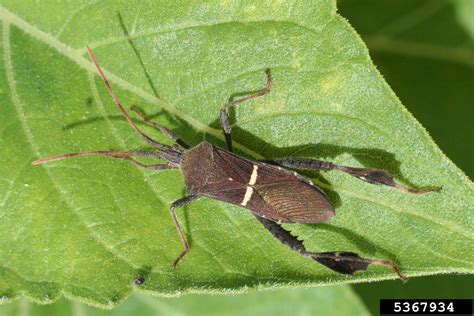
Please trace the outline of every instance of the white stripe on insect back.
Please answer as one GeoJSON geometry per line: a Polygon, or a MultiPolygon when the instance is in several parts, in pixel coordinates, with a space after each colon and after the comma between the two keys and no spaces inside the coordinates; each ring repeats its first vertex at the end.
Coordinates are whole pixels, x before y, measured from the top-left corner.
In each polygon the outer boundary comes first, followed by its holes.
{"type": "Polygon", "coordinates": [[[254,190],[251,186],[255,184],[257,180],[258,172],[258,167],[257,165],[253,165],[253,170],[247,187],[246,190],[243,200],[241,204],[242,206],[246,206],[247,204],[250,200],[253,194],[254,190]]]}
{"type": "Polygon", "coordinates": [[[248,185],[251,186],[255,184],[257,179],[258,173],[257,174],[258,167],[257,165],[253,165],[253,170],[248,185]]]}
{"type": "Polygon", "coordinates": [[[253,194],[254,189],[252,187],[248,186],[247,186],[245,194],[242,202],[241,203],[242,206],[246,206],[247,204],[250,200],[253,194]]]}

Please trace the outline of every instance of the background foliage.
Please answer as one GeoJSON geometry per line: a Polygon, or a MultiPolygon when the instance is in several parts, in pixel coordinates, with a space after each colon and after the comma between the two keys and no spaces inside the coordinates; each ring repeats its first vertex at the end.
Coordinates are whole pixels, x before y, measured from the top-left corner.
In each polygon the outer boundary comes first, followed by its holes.
{"type": "MultiPolygon", "coordinates": [[[[472,179],[474,175],[474,167],[472,163],[474,135],[472,128],[474,86],[474,52],[473,48],[474,28],[474,3],[468,0],[454,1],[413,1],[409,0],[371,1],[344,0],[338,2],[338,10],[362,36],[369,49],[371,57],[379,70],[407,108],[422,124],[447,156],[455,162],[472,179]]],[[[452,297],[463,298],[472,296],[474,292],[474,278],[471,274],[465,276],[433,276],[414,279],[405,285],[390,281],[378,283],[361,284],[352,286],[374,316],[378,312],[378,298],[411,297],[452,297]]]]}

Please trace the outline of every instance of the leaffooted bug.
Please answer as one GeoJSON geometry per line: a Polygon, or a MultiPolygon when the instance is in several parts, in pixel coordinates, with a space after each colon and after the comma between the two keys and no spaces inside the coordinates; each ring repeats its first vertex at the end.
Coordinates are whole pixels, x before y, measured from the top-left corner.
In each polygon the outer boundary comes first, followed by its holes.
{"type": "Polygon", "coordinates": [[[240,206],[252,212],[262,225],[281,242],[297,252],[339,273],[352,275],[355,271],[366,270],[371,265],[383,265],[390,266],[403,282],[405,278],[393,260],[385,259],[371,259],[360,257],[357,253],[341,251],[316,253],[307,251],[302,242],[282,227],[280,223],[319,223],[329,221],[335,214],[334,209],[322,190],[304,177],[284,168],[319,170],[327,171],[334,170],[342,171],[369,183],[393,187],[410,193],[419,194],[436,191],[440,189],[412,189],[397,184],[388,172],[381,170],[349,167],[312,159],[301,159],[297,158],[259,161],[254,161],[244,158],[233,153],[231,132],[228,110],[242,102],[266,95],[270,92],[272,80],[269,68],[265,71],[266,79],[266,87],[258,92],[236,99],[222,107],[219,115],[227,146],[227,150],[216,147],[204,141],[192,148],[166,128],[153,121],[136,109],[131,108],[146,124],[156,128],[176,143],[172,146],[159,143],[142,132],[122,106],[96,60],[91,50],[87,47],[88,53],[114,102],[129,124],[137,133],[143,141],[154,148],[148,151],[117,151],[105,150],[71,153],[34,161],[32,165],[36,165],[72,157],[90,155],[104,155],[111,158],[125,160],[145,169],[154,170],[181,169],[183,175],[188,195],[176,201],[170,206],[169,211],[184,249],[172,264],[176,266],[188,254],[190,247],[183,230],[175,214],[175,209],[183,206],[201,197],[206,197],[240,206]],[[132,157],[141,157],[157,158],[166,163],[145,164],[132,157]]]}

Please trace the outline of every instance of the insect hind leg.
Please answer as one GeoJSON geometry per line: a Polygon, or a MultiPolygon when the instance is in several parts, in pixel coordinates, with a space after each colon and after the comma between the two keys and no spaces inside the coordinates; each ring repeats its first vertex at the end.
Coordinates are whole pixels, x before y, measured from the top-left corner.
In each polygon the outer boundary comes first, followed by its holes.
{"type": "Polygon", "coordinates": [[[303,241],[294,236],[280,225],[277,223],[267,219],[254,215],[266,229],[276,238],[282,243],[298,253],[315,261],[339,273],[352,275],[355,272],[367,269],[370,265],[383,265],[390,266],[402,281],[405,282],[406,278],[400,271],[399,267],[391,260],[387,259],[369,259],[360,257],[358,254],[350,252],[326,252],[318,253],[308,252],[303,244],[303,241]]]}
{"type": "Polygon", "coordinates": [[[352,275],[354,272],[362,270],[367,270],[370,265],[383,265],[391,267],[398,276],[402,282],[406,282],[406,278],[400,271],[399,267],[392,260],[386,259],[375,259],[361,258],[358,254],[351,252],[326,252],[316,253],[304,251],[303,255],[312,259],[329,268],[334,271],[344,274],[352,275]]]}
{"type": "Polygon", "coordinates": [[[312,159],[298,158],[288,158],[290,159],[285,159],[263,160],[263,162],[274,164],[290,168],[309,170],[317,170],[328,171],[335,170],[347,173],[348,174],[359,179],[372,184],[389,186],[413,194],[421,194],[440,191],[442,189],[437,187],[433,188],[428,188],[416,189],[403,186],[395,182],[394,177],[389,173],[383,170],[378,169],[360,168],[337,165],[330,162],[312,159]]]}

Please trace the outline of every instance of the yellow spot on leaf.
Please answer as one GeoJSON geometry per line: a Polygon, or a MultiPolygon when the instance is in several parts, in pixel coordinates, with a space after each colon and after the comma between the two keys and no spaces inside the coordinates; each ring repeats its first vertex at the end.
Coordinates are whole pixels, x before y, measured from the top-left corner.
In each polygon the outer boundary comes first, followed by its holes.
{"type": "Polygon", "coordinates": [[[320,90],[321,94],[326,96],[331,95],[333,95],[338,89],[345,78],[345,73],[341,72],[335,72],[327,75],[319,82],[320,90]]]}

